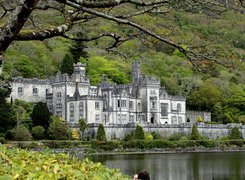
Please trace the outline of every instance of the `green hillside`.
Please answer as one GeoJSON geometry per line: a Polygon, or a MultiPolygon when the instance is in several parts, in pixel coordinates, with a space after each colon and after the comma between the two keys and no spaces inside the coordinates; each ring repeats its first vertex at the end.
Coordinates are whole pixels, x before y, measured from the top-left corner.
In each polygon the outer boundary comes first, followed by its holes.
{"type": "MultiPolygon", "coordinates": [[[[165,16],[152,15],[146,14],[139,17],[134,17],[133,20],[143,25],[147,21],[147,27],[161,35],[166,36],[175,41],[185,46],[190,43],[198,48],[202,46],[204,52],[215,51],[218,63],[202,60],[197,64],[201,71],[194,68],[188,60],[177,50],[152,38],[142,35],[146,40],[133,39],[122,44],[117,50],[120,53],[107,52],[105,49],[113,43],[112,39],[106,37],[99,40],[86,43],[86,50],[89,56],[87,59],[81,58],[81,61],[87,63],[87,71],[91,78],[92,84],[97,84],[100,80],[101,74],[107,74],[110,80],[120,84],[130,82],[131,62],[136,60],[141,62],[142,68],[142,72],[147,75],[152,75],[160,78],[162,84],[170,94],[179,94],[187,96],[188,108],[199,110],[206,110],[212,112],[213,120],[224,123],[233,122],[245,122],[245,66],[244,62],[245,56],[245,15],[232,12],[226,12],[220,15],[209,15],[177,12],[173,11],[165,16]]],[[[56,73],[65,55],[70,53],[69,49],[72,45],[72,41],[60,37],[42,41],[14,42],[7,51],[4,69],[4,74],[7,78],[16,76],[46,78],[56,73]]],[[[139,33],[135,30],[122,25],[120,27],[116,24],[98,18],[89,22],[91,26],[78,26],[73,30],[76,31],[83,29],[84,36],[96,35],[100,32],[114,32],[123,36],[129,32],[132,34],[139,33]]],[[[50,22],[50,13],[48,12],[41,17],[50,22]]],[[[60,21],[58,18],[52,21],[60,21]]],[[[36,14],[37,18],[42,15],[36,14]]]]}

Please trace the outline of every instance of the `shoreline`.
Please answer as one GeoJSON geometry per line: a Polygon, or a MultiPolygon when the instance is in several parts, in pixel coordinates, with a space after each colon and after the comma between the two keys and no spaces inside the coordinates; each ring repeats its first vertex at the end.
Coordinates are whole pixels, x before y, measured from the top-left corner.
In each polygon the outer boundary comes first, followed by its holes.
{"type": "Polygon", "coordinates": [[[192,153],[221,153],[226,152],[224,153],[235,152],[245,152],[245,147],[239,147],[219,148],[203,148],[197,147],[199,148],[191,148],[171,149],[154,149],[150,150],[134,149],[130,149],[119,151],[121,150],[111,151],[103,151],[87,152],[82,148],[57,148],[49,149],[52,151],[56,153],[66,153],[77,156],[81,156],[88,157],[86,156],[105,155],[123,155],[152,154],[173,154],[192,153]]]}

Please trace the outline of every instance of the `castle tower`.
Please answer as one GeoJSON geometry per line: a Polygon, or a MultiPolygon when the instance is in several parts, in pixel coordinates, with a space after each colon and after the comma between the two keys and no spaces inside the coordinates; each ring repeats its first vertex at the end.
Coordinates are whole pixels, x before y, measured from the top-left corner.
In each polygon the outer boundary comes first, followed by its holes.
{"type": "Polygon", "coordinates": [[[78,82],[82,82],[80,81],[84,80],[85,76],[85,72],[86,64],[82,64],[79,62],[76,64],[74,64],[74,69],[75,81],[78,82]]]}
{"type": "Polygon", "coordinates": [[[140,77],[140,62],[135,61],[133,62],[132,63],[132,74],[133,84],[135,85],[139,85],[140,77]]]}

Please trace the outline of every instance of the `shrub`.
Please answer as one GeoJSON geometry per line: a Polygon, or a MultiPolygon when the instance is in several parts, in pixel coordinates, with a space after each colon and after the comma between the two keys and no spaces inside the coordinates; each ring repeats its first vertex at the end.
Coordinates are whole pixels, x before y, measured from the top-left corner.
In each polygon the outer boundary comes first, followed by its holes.
{"type": "Polygon", "coordinates": [[[244,142],[242,141],[244,140],[240,141],[242,138],[241,134],[238,128],[239,127],[234,127],[233,129],[232,127],[230,138],[232,141],[230,143],[234,145],[241,146],[243,146],[244,142]]]}
{"type": "Polygon", "coordinates": [[[5,138],[4,137],[0,137],[0,144],[4,144],[5,142],[5,138]]]}
{"type": "Polygon", "coordinates": [[[35,137],[33,138],[39,140],[44,138],[45,136],[45,130],[43,126],[37,126],[33,127],[31,132],[33,137],[35,137]]]}
{"type": "Polygon", "coordinates": [[[145,140],[152,141],[153,139],[153,137],[151,133],[149,133],[145,132],[144,136],[145,140]]]}
{"type": "Polygon", "coordinates": [[[134,135],[134,139],[137,139],[135,140],[140,139],[142,140],[145,139],[143,128],[139,125],[137,125],[134,135]]]}
{"type": "Polygon", "coordinates": [[[74,129],[72,129],[72,139],[75,140],[79,140],[80,139],[80,135],[78,130],[74,129]]]}
{"type": "Polygon", "coordinates": [[[95,138],[99,141],[106,141],[107,140],[106,135],[103,124],[99,124],[97,132],[97,137],[95,138]]]}
{"type": "Polygon", "coordinates": [[[193,140],[199,140],[201,136],[200,135],[196,126],[197,125],[193,125],[191,134],[190,139],[193,140]]]}
{"type": "Polygon", "coordinates": [[[95,149],[100,150],[111,151],[117,148],[120,148],[121,146],[121,142],[116,140],[112,140],[114,141],[92,141],[92,148],[95,149]]]}
{"type": "Polygon", "coordinates": [[[52,116],[51,119],[52,121],[48,129],[48,132],[51,139],[58,140],[67,140],[69,137],[69,132],[70,134],[69,128],[64,119],[61,118],[57,116],[52,116]]]}
{"type": "Polygon", "coordinates": [[[129,133],[125,135],[123,139],[124,141],[128,141],[133,139],[134,135],[134,133],[129,133]]]}
{"type": "Polygon", "coordinates": [[[233,129],[232,127],[230,138],[231,140],[242,139],[241,134],[238,128],[239,127],[234,127],[233,129]]]}
{"type": "Polygon", "coordinates": [[[32,135],[31,134],[27,128],[25,126],[21,125],[22,126],[17,127],[13,130],[14,136],[14,140],[23,141],[27,141],[32,139],[32,135]]]}
{"type": "Polygon", "coordinates": [[[81,129],[82,135],[82,139],[84,139],[84,133],[88,126],[86,121],[82,118],[79,120],[80,131],[81,129]]]}
{"type": "Polygon", "coordinates": [[[178,141],[184,136],[186,136],[182,133],[176,133],[172,135],[169,137],[170,142],[171,141],[178,141]]]}
{"type": "Polygon", "coordinates": [[[154,140],[159,139],[161,139],[161,136],[156,132],[155,131],[151,132],[152,135],[154,140]]]}
{"type": "Polygon", "coordinates": [[[201,123],[203,120],[201,116],[198,116],[197,118],[197,122],[201,123]]]}

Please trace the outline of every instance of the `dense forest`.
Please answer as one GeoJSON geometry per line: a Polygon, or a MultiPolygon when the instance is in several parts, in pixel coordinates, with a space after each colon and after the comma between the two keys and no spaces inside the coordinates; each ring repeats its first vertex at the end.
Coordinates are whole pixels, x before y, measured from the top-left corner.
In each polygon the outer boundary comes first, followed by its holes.
{"type": "MultiPolygon", "coordinates": [[[[123,25],[118,26],[116,22],[110,22],[106,21],[102,18],[91,19],[88,26],[84,23],[73,28],[74,33],[79,32],[82,37],[92,36],[101,32],[111,31],[122,36],[126,34],[135,34],[138,38],[130,38],[115,48],[110,48],[114,40],[109,37],[104,37],[99,40],[84,42],[79,42],[61,37],[57,37],[40,41],[14,41],[6,51],[3,72],[4,78],[9,78],[17,76],[22,76],[28,78],[36,77],[41,78],[47,78],[55,74],[62,66],[62,62],[67,58],[74,62],[80,61],[87,64],[87,72],[90,76],[92,84],[97,84],[100,80],[101,74],[107,74],[110,80],[118,84],[131,82],[131,61],[141,61],[142,73],[158,77],[161,81],[161,85],[166,87],[167,92],[174,95],[182,95],[187,97],[187,108],[194,110],[203,110],[212,112],[212,120],[218,122],[223,123],[240,122],[245,123],[245,66],[244,62],[245,56],[245,16],[243,12],[230,11],[219,13],[213,13],[209,11],[190,11],[174,10],[167,13],[163,16],[153,13],[146,13],[139,16],[131,17],[134,21],[146,26],[151,30],[165,36],[181,45],[184,48],[189,49],[189,44],[193,44],[191,48],[199,48],[203,51],[215,53],[215,61],[209,61],[205,59],[201,59],[193,65],[179,50],[167,44],[145,35],[134,29],[123,25]]],[[[62,17],[55,16],[53,11],[46,10],[45,13],[36,11],[32,16],[32,21],[27,22],[31,27],[36,19],[43,21],[43,24],[33,24],[38,28],[48,27],[52,24],[58,24],[62,21],[62,17]]],[[[113,11],[121,11],[124,15],[131,9],[126,5],[113,11]]]]}

